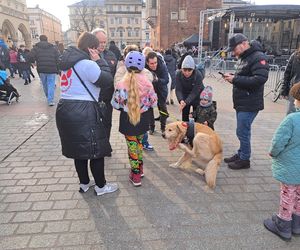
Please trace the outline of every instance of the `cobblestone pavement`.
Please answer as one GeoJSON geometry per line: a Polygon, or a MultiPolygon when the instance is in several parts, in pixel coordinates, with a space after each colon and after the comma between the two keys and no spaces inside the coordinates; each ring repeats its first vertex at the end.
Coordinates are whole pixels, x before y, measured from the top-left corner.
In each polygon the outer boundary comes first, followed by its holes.
{"type": "MultiPolygon", "coordinates": [[[[267,96],[265,111],[260,113],[254,123],[252,141],[253,149],[252,166],[250,170],[232,171],[223,163],[218,174],[217,186],[214,192],[206,191],[203,178],[197,174],[169,168],[168,165],[179,157],[180,151],[169,152],[166,142],[157,133],[149,138],[155,148],[155,152],[145,152],[145,176],[142,187],[136,188],[128,182],[128,171],[129,167],[125,142],[123,136],[118,133],[118,113],[114,111],[114,126],[111,141],[114,152],[111,158],[106,159],[106,176],[108,181],[117,181],[120,187],[118,192],[101,197],[96,197],[91,189],[86,195],[78,193],[78,181],[72,160],[64,158],[61,154],[58,134],[56,130],[54,117],[55,107],[48,107],[37,78],[31,85],[24,86],[21,79],[12,81],[22,94],[20,103],[9,106],[0,102],[0,249],[161,249],[300,249],[300,238],[293,238],[291,242],[286,243],[264,229],[261,221],[277,211],[279,196],[279,184],[272,178],[270,160],[267,156],[268,149],[273,133],[284,115],[285,107],[283,101],[273,104],[267,96]]],[[[235,114],[232,108],[231,97],[231,86],[214,78],[210,78],[205,81],[214,87],[216,99],[218,103],[218,116],[216,127],[224,142],[225,156],[231,155],[238,145],[235,135],[235,114]]],[[[171,113],[179,118],[178,106],[169,106],[171,113]]]]}

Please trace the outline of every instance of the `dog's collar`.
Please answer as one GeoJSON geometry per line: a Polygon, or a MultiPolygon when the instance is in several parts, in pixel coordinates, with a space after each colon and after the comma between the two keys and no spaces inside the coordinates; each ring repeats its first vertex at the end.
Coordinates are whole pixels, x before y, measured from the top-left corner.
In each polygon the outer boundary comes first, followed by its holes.
{"type": "Polygon", "coordinates": [[[185,121],[182,125],[188,128],[187,129],[187,130],[185,135],[181,143],[187,144],[191,146],[192,148],[193,146],[193,140],[195,136],[195,124],[193,119],[190,119],[188,123],[186,122],[185,121]]]}

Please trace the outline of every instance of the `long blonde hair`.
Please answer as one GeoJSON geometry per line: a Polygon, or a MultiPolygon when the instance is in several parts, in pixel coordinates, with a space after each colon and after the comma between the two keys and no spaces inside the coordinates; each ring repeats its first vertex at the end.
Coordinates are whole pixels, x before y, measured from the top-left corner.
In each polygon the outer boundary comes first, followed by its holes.
{"type": "Polygon", "coordinates": [[[130,123],[134,125],[137,125],[140,121],[141,114],[140,113],[140,100],[139,91],[136,74],[139,71],[129,70],[126,74],[124,79],[126,84],[128,85],[128,104],[127,102],[128,110],[128,114],[130,123]]]}

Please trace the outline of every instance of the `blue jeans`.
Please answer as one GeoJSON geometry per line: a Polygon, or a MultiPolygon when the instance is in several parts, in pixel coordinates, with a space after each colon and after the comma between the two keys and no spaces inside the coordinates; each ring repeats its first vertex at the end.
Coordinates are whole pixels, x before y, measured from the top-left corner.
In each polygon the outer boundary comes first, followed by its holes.
{"type": "Polygon", "coordinates": [[[149,144],[148,139],[148,133],[147,131],[144,135],[142,142],[142,146],[143,145],[149,144]]]}
{"type": "Polygon", "coordinates": [[[46,97],[47,97],[48,103],[49,104],[54,101],[55,85],[55,78],[56,74],[40,73],[39,72],[39,76],[42,83],[44,92],[46,97]]]}
{"type": "Polygon", "coordinates": [[[236,134],[240,142],[240,147],[238,151],[238,154],[241,160],[249,160],[251,155],[251,126],[254,120],[258,113],[258,111],[254,112],[243,112],[239,111],[241,112],[236,112],[237,121],[237,125],[236,134]]]}

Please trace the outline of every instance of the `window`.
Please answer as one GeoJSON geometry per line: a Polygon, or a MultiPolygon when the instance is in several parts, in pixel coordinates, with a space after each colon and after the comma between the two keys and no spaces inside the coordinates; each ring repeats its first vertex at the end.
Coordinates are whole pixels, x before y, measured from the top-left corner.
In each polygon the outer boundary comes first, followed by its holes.
{"type": "Polygon", "coordinates": [[[110,23],[113,24],[114,24],[114,18],[110,18],[110,23]]]}
{"type": "Polygon", "coordinates": [[[146,32],[146,40],[149,41],[150,40],[150,36],[148,32],[146,32]]]}
{"type": "Polygon", "coordinates": [[[130,29],[128,29],[128,37],[131,37],[132,35],[132,30],[130,29]]]}
{"type": "Polygon", "coordinates": [[[171,20],[178,20],[178,12],[171,12],[171,20]]]}
{"type": "Polygon", "coordinates": [[[186,20],[187,18],[187,9],[185,8],[180,8],[179,11],[179,19],[182,20],[186,20]]]}
{"type": "Polygon", "coordinates": [[[34,23],[35,25],[34,20],[30,20],[30,25],[34,25],[34,23]]]}
{"type": "Polygon", "coordinates": [[[123,37],[123,30],[119,30],[119,33],[120,37],[123,37]]]}
{"type": "Polygon", "coordinates": [[[110,30],[111,35],[109,36],[114,37],[115,35],[115,29],[110,29],[110,30]]]}
{"type": "Polygon", "coordinates": [[[151,3],[152,8],[156,8],[157,6],[157,1],[156,0],[152,0],[152,5],[151,3]]]}
{"type": "Polygon", "coordinates": [[[122,24],[122,18],[119,18],[119,24],[122,24]]]}
{"type": "Polygon", "coordinates": [[[130,6],[127,6],[126,9],[129,13],[130,10],[130,6]]]}
{"type": "Polygon", "coordinates": [[[100,28],[104,28],[105,27],[104,22],[102,19],[100,22],[100,28]]]}
{"type": "Polygon", "coordinates": [[[135,36],[137,37],[141,36],[140,35],[139,29],[136,29],[135,32],[135,36]]]}
{"type": "Polygon", "coordinates": [[[122,6],[120,4],[118,7],[119,12],[120,11],[122,11],[122,6]]]}
{"type": "Polygon", "coordinates": [[[135,18],[135,24],[139,24],[139,19],[137,18],[135,18]]]}
{"type": "Polygon", "coordinates": [[[132,23],[130,22],[130,18],[127,18],[127,24],[128,24],[132,23]]]}
{"type": "Polygon", "coordinates": [[[113,11],[113,6],[111,5],[109,5],[109,11],[113,11]]]}

